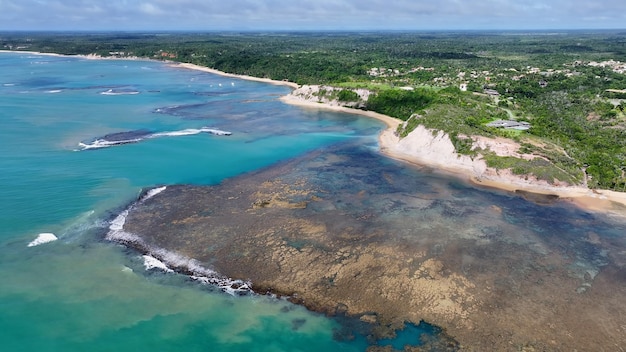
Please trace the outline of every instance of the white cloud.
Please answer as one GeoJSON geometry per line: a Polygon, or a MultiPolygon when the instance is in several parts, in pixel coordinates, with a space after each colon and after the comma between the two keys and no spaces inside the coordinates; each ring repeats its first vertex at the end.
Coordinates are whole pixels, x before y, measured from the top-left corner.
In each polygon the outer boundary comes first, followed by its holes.
{"type": "Polygon", "coordinates": [[[157,6],[151,3],[142,3],[139,7],[140,12],[150,16],[159,16],[164,14],[166,13],[157,6]]]}
{"type": "Polygon", "coordinates": [[[187,29],[191,30],[236,29],[460,29],[505,28],[509,29],[574,28],[613,28],[626,27],[626,1],[620,0],[591,1],[541,0],[326,0],[307,1],[287,0],[141,0],[0,0],[0,30],[57,29],[75,30],[138,29],[187,29]]]}

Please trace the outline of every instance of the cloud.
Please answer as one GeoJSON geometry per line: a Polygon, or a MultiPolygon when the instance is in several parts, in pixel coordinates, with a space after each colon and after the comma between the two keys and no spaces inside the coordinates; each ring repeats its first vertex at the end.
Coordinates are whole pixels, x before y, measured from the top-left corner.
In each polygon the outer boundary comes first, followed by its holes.
{"type": "Polygon", "coordinates": [[[412,0],[323,0],[309,1],[285,0],[177,0],[0,0],[0,30],[199,30],[314,29],[537,29],[564,28],[615,28],[626,27],[626,2],[622,0],[606,0],[601,2],[562,0],[412,0]]]}
{"type": "Polygon", "coordinates": [[[139,7],[140,12],[146,15],[151,16],[158,16],[163,15],[166,13],[157,6],[153,4],[149,3],[142,3],[139,7]]]}

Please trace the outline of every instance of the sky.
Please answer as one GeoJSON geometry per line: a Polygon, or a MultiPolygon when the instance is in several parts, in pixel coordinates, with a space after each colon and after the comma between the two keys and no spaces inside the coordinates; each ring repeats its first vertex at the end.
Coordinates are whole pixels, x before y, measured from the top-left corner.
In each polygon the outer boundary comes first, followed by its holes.
{"type": "Polygon", "coordinates": [[[155,31],[187,30],[194,31],[233,30],[237,31],[258,30],[460,30],[505,29],[529,30],[538,29],[626,29],[626,0],[381,0],[139,0],[0,0],[0,30],[5,30],[120,31],[155,31]]]}

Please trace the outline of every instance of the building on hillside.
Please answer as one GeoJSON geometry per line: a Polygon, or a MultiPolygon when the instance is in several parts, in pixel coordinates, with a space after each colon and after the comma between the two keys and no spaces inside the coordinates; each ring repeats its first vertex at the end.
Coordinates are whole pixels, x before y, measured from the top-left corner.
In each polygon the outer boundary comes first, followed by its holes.
{"type": "Polygon", "coordinates": [[[521,130],[527,130],[531,127],[530,123],[522,121],[506,120],[497,120],[486,124],[487,127],[503,128],[521,130]]]}
{"type": "Polygon", "coordinates": [[[497,97],[501,94],[496,90],[492,89],[486,89],[485,88],[484,93],[490,96],[497,97]]]}

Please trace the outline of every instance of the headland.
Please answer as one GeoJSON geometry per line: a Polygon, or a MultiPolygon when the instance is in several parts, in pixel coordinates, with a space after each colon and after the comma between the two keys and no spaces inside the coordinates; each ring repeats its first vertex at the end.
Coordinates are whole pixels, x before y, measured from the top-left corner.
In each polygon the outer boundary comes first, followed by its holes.
{"type": "MultiPolygon", "coordinates": [[[[489,168],[481,156],[473,157],[458,154],[448,135],[441,131],[433,131],[420,126],[404,138],[398,137],[396,130],[404,122],[395,118],[375,112],[341,106],[336,103],[320,101],[316,98],[303,98],[302,94],[292,94],[280,98],[283,102],[307,108],[320,109],[361,115],[377,119],[385,123],[388,127],[379,135],[379,145],[381,152],[388,156],[417,166],[433,168],[434,171],[468,180],[478,186],[492,188],[512,192],[527,192],[545,195],[552,195],[569,200],[583,208],[592,211],[608,212],[620,216],[626,216],[626,193],[606,190],[593,190],[579,185],[553,184],[525,175],[515,175],[508,171],[489,168]]],[[[481,146],[502,156],[519,156],[519,144],[503,138],[492,139],[476,137],[481,146]]]]}

